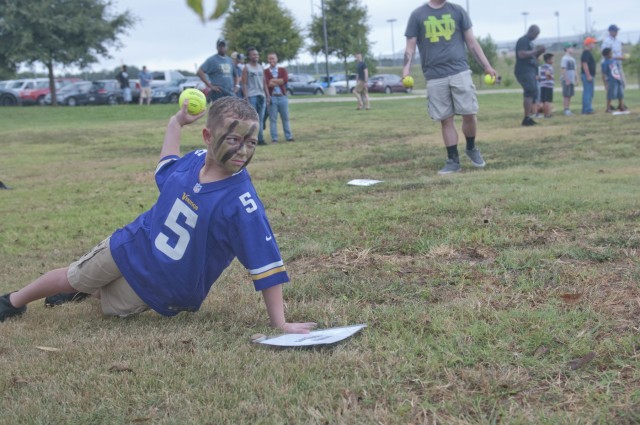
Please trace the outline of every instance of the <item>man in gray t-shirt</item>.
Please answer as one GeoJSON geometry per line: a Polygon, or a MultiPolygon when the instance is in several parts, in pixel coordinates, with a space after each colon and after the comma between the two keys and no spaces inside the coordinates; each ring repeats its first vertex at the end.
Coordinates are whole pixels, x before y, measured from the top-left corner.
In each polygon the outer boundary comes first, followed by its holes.
{"type": "Polygon", "coordinates": [[[429,114],[433,120],[440,121],[444,142],[447,152],[447,160],[445,166],[437,174],[448,174],[461,171],[458,152],[458,135],[454,121],[455,115],[462,115],[463,122],[462,129],[466,139],[466,153],[475,167],[484,167],[485,163],[479,149],[475,147],[478,104],[469,66],[467,62],[465,45],[488,74],[495,78],[497,74],[488,61],[480,45],[473,34],[471,21],[465,10],[459,5],[450,3],[445,0],[432,0],[414,10],[409,19],[405,33],[406,39],[403,74],[403,78],[410,74],[411,61],[418,46],[421,59],[422,71],[427,82],[427,91],[429,114]]]}
{"type": "Polygon", "coordinates": [[[209,101],[212,102],[224,96],[235,96],[234,87],[238,82],[239,76],[236,75],[235,67],[231,58],[226,55],[227,50],[226,41],[221,37],[217,42],[217,54],[210,57],[200,66],[197,73],[200,78],[209,89],[209,101]]]}

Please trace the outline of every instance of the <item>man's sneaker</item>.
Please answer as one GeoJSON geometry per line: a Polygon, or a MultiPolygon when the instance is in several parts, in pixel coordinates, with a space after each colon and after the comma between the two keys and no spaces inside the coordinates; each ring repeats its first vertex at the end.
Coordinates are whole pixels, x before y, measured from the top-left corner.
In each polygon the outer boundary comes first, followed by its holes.
{"type": "Polygon", "coordinates": [[[45,306],[51,307],[64,304],[70,302],[78,302],[83,300],[89,296],[90,294],[79,292],[75,292],[71,293],[59,293],[45,298],[45,306]]]}
{"type": "Polygon", "coordinates": [[[474,148],[470,150],[468,149],[465,150],[466,154],[471,161],[474,167],[484,167],[486,164],[483,158],[479,149],[474,147],[474,148]]]}
{"type": "Polygon", "coordinates": [[[10,294],[6,294],[0,297],[0,322],[2,322],[6,319],[15,316],[21,315],[26,311],[27,307],[26,305],[20,308],[15,308],[11,303],[9,297],[10,294]]]}
{"type": "Polygon", "coordinates": [[[573,114],[569,109],[565,109],[564,111],[564,115],[567,116],[572,116],[573,114]]]}
{"type": "Polygon", "coordinates": [[[537,121],[536,123],[531,117],[528,116],[524,118],[522,122],[522,126],[532,126],[537,125],[537,121]]]}
{"type": "Polygon", "coordinates": [[[451,159],[447,159],[445,166],[440,170],[438,172],[439,175],[444,175],[462,171],[461,170],[461,167],[458,160],[451,159]]]}

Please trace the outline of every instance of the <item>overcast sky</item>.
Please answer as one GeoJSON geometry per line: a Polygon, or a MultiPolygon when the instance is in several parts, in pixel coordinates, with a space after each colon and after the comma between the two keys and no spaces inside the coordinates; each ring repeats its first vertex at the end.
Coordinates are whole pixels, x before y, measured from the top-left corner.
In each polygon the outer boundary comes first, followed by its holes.
{"type": "MultiPolygon", "coordinates": [[[[199,19],[186,5],[186,0],[115,0],[115,11],[129,10],[141,20],[136,25],[129,33],[121,38],[123,45],[121,49],[112,51],[113,58],[94,65],[92,70],[111,69],[124,63],[140,67],[145,64],[152,70],[177,69],[193,71],[209,56],[215,52],[215,41],[221,34],[222,20],[201,23],[199,19]]],[[[589,25],[598,30],[604,30],[613,22],[621,28],[619,39],[636,43],[640,34],[640,0],[607,0],[598,2],[587,0],[449,0],[465,7],[469,6],[474,35],[484,37],[490,34],[495,41],[508,41],[518,39],[525,31],[525,17],[527,25],[536,24],[541,28],[541,37],[557,38],[559,26],[561,36],[584,33],[588,15],[589,25]],[[557,10],[559,18],[554,15],[557,10]]],[[[393,45],[397,53],[403,49],[405,24],[411,12],[424,2],[412,0],[361,0],[361,4],[367,6],[371,31],[369,35],[374,55],[391,55],[393,45]],[[398,19],[390,24],[388,19],[398,19]]],[[[310,23],[312,13],[319,13],[321,0],[279,0],[280,4],[291,12],[300,27],[306,29],[310,23]]],[[[204,0],[205,12],[210,14],[214,5],[214,0],[204,0]]],[[[307,53],[301,53],[301,62],[307,62],[311,60],[307,53]]]]}

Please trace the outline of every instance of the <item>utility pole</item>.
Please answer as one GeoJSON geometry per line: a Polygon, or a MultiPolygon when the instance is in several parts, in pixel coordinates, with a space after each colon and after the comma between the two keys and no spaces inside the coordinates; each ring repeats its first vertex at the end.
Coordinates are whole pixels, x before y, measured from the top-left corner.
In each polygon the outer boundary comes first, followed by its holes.
{"type": "Polygon", "coordinates": [[[328,40],[327,35],[326,18],[324,4],[324,0],[322,0],[321,3],[322,12],[323,26],[323,30],[325,50],[325,66],[327,81],[327,88],[331,87],[330,82],[329,70],[328,59],[328,40]]]}
{"type": "Polygon", "coordinates": [[[389,20],[385,21],[391,24],[391,33],[392,53],[392,64],[394,67],[396,63],[395,56],[394,36],[393,29],[393,23],[397,21],[397,19],[393,18],[391,19],[387,19],[389,20]]]}

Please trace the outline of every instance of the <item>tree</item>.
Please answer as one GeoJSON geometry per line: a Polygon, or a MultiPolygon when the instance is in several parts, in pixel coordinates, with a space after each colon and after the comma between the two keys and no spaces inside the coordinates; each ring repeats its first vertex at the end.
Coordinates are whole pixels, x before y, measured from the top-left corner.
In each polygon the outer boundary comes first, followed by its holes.
{"type": "Polygon", "coordinates": [[[367,37],[370,30],[367,22],[368,18],[367,6],[361,6],[359,0],[324,0],[325,8],[324,12],[326,23],[328,49],[325,53],[323,18],[321,14],[314,16],[309,28],[311,43],[310,50],[312,54],[324,53],[335,56],[342,60],[344,64],[345,75],[348,80],[347,58],[356,53],[363,53],[366,57],[370,49],[369,42],[367,37]]]}
{"type": "MultiPolygon", "coordinates": [[[[498,58],[497,51],[497,45],[493,41],[490,35],[487,35],[487,37],[483,39],[482,37],[477,37],[477,40],[490,64],[495,64],[498,58]]],[[[469,64],[471,70],[473,74],[479,76],[484,74],[484,69],[481,64],[477,62],[469,50],[467,50],[467,60],[469,64]]]]}
{"type": "Polygon", "coordinates": [[[54,65],[76,65],[82,68],[98,61],[99,57],[110,57],[108,48],[112,46],[119,47],[118,36],[134,25],[136,19],[129,11],[115,15],[108,13],[112,4],[110,0],[23,0],[19,2],[12,0],[0,0],[0,32],[2,39],[0,46],[0,59],[6,60],[9,65],[41,63],[47,68],[53,105],[57,104],[55,85],[54,65]]]}
{"type": "Polygon", "coordinates": [[[209,17],[205,19],[204,9],[203,4],[203,0],[187,0],[187,4],[200,18],[204,23],[206,19],[213,20],[217,19],[227,12],[231,4],[231,0],[213,0],[214,4],[215,4],[214,11],[209,17]]]}
{"type": "Polygon", "coordinates": [[[255,47],[260,53],[276,52],[279,60],[284,61],[295,58],[303,44],[301,30],[297,25],[290,11],[280,5],[278,0],[235,0],[225,21],[223,29],[223,33],[230,46],[237,50],[244,51],[250,47],[255,47]]]}
{"type": "MultiPolygon", "coordinates": [[[[486,38],[478,37],[477,36],[477,40],[485,55],[490,64],[494,64],[497,60],[497,45],[493,41],[489,34],[486,38]]],[[[480,63],[476,61],[476,60],[469,50],[467,50],[467,60],[471,69],[472,73],[479,76],[484,74],[484,69],[480,63]]]]}

